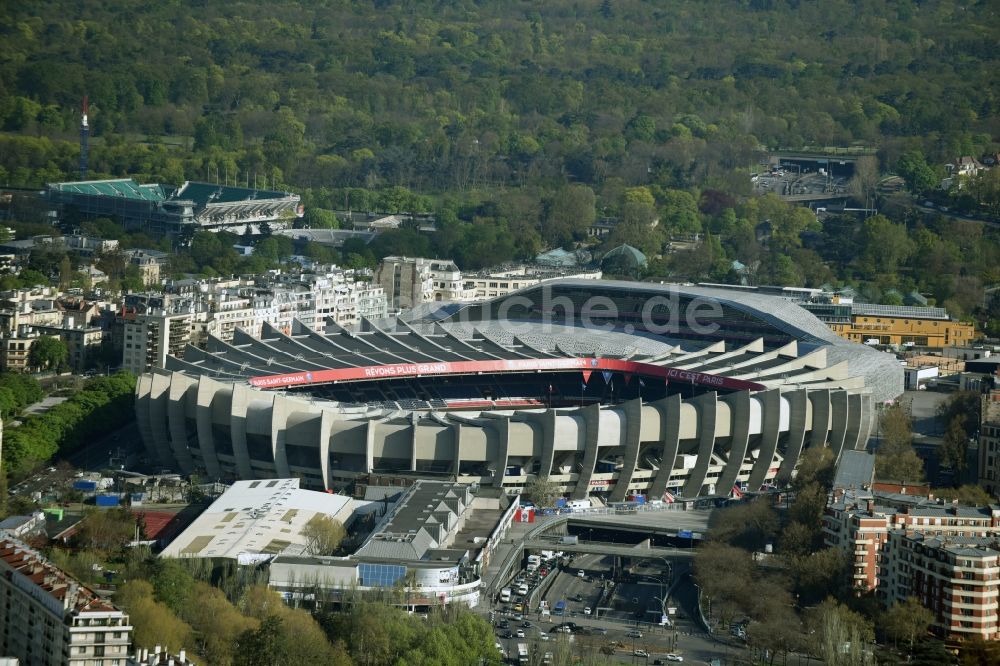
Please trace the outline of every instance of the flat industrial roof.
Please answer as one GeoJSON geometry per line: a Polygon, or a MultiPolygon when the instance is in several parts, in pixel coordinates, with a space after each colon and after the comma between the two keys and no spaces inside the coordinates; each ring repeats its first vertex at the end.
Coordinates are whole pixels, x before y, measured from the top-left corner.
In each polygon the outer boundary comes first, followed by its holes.
{"type": "Polygon", "coordinates": [[[343,523],[347,522],[353,512],[355,502],[351,497],[301,489],[298,479],[267,479],[254,481],[238,481],[213,503],[163,551],[162,556],[173,557],[239,558],[281,554],[298,555],[306,552],[308,544],[300,532],[315,515],[326,515],[343,523]]]}

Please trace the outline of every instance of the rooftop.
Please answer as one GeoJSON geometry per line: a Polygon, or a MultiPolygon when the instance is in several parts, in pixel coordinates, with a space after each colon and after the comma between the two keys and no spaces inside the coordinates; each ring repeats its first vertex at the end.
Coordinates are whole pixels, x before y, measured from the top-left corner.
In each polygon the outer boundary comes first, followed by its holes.
{"type": "Polygon", "coordinates": [[[58,183],[50,184],[50,187],[59,191],[98,196],[117,196],[135,200],[154,201],[162,201],[167,198],[162,187],[157,184],[141,185],[130,179],[112,179],[110,180],[102,180],[58,183]]]}
{"type": "Polygon", "coordinates": [[[78,613],[110,613],[119,612],[117,608],[42,557],[39,553],[20,541],[4,537],[0,542],[0,570],[10,572],[9,576],[18,575],[14,582],[16,587],[32,586],[41,593],[41,600],[48,610],[63,620],[67,611],[74,611],[78,613]]]}
{"type": "Polygon", "coordinates": [[[286,192],[252,188],[247,188],[189,181],[184,183],[171,198],[175,200],[190,200],[200,207],[212,204],[240,202],[258,200],[279,199],[294,196],[286,192]]]}
{"type": "Polygon", "coordinates": [[[951,319],[944,308],[932,307],[904,306],[861,303],[851,303],[851,309],[852,315],[899,318],[928,319],[947,321],[951,319]]]}
{"type": "Polygon", "coordinates": [[[273,479],[253,481],[237,481],[211,505],[162,552],[164,557],[216,557],[238,559],[258,559],[279,554],[303,554],[309,544],[300,532],[315,515],[325,515],[346,524],[353,511],[354,503],[350,497],[301,489],[298,479],[273,479]]]}
{"type": "Polygon", "coordinates": [[[469,487],[463,484],[420,480],[409,487],[382,520],[355,555],[362,557],[371,557],[398,560],[417,560],[426,559],[434,549],[444,549],[459,527],[459,519],[468,509],[472,499],[469,487]]]}

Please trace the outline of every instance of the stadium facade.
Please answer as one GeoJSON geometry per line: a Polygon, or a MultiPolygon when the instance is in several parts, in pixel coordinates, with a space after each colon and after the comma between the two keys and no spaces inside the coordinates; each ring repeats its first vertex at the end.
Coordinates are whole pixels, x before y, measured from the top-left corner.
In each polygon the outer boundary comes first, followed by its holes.
{"type": "Polygon", "coordinates": [[[178,188],[156,184],[141,185],[130,179],[102,180],[52,183],[47,186],[45,194],[48,201],[61,208],[60,216],[79,219],[108,218],[119,222],[126,230],[146,232],[153,235],[183,238],[200,229],[212,231],[224,230],[236,233],[260,233],[263,224],[277,229],[286,226],[288,219],[302,214],[299,196],[293,193],[197,182],[186,182],[178,188]]]}
{"type": "Polygon", "coordinates": [[[141,376],[137,388],[137,419],[149,454],[164,465],[223,479],[300,477],[304,486],[330,489],[373,474],[478,483],[517,492],[538,475],[547,477],[575,499],[598,493],[615,502],[639,493],[648,497],[718,495],[788,481],[803,450],[827,446],[835,453],[865,447],[876,418],[875,406],[902,393],[902,370],[893,356],[839,338],[811,314],[782,298],[715,288],[585,280],[560,280],[541,284],[486,303],[423,308],[388,322],[365,322],[353,332],[328,321],[320,331],[297,322],[287,334],[265,324],[259,339],[238,331],[229,343],[211,337],[205,350],[189,346],[182,359],[168,358],[166,368],[141,376]]]}

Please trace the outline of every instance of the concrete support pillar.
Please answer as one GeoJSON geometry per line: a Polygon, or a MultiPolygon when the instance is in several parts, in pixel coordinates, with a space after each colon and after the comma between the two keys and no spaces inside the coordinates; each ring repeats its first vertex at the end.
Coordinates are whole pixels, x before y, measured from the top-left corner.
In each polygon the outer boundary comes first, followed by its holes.
{"type": "Polygon", "coordinates": [[[848,412],[847,427],[842,451],[851,450],[855,450],[859,440],[862,423],[863,413],[863,395],[859,393],[853,393],[848,395],[848,412]]]}
{"type": "Polygon", "coordinates": [[[785,394],[789,404],[789,429],[786,439],[786,445],[783,460],[776,476],[776,482],[780,485],[788,483],[791,479],[792,473],[800,455],[804,443],[807,424],[807,411],[808,393],[806,389],[801,389],[785,394]]]}
{"type": "Polygon", "coordinates": [[[615,502],[625,501],[629,487],[635,475],[640,447],[640,443],[642,415],[642,400],[637,398],[624,403],[624,413],[626,420],[626,431],[624,445],[625,449],[622,468],[615,486],[609,496],[610,501],[615,502]]]}
{"type": "Polygon", "coordinates": [[[821,389],[810,391],[808,396],[812,406],[812,420],[810,427],[809,448],[823,446],[827,443],[830,426],[831,400],[829,389],[821,389]]]}
{"type": "Polygon", "coordinates": [[[750,405],[750,395],[748,391],[741,391],[726,396],[722,399],[729,405],[731,418],[730,429],[731,433],[728,460],[719,477],[716,488],[717,493],[728,495],[735,484],[746,454],[749,437],[750,405]]]}
{"type": "Polygon", "coordinates": [[[681,394],[674,394],[657,401],[652,405],[660,412],[660,440],[662,447],[660,467],[652,481],[649,492],[650,498],[655,499],[661,498],[667,487],[675,462],[679,446],[679,434],[681,403],[681,394]]]}
{"type": "Polygon", "coordinates": [[[585,428],[585,446],[583,459],[580,470],[578,480],[572,494],[572,499],[583,499],[588,497],[591,480],[595,469],[599,454],[598,449],[598,440],[600,421],[600,405],[592,404],[581,408],[579,412],[583,417],[585,428]]]}
{"type": "Polygon", "coordinates": [[[177,461],[171,448],[168,434],[168,428],[166,418],[166,410],[169,393],[169,376],[157,372],[149,375],[150,379],[149,402],[149,424],[158,458],[163,466],[169,468],[175,468],[177,461]]]}
{"type": "Polygon", "coordinates": [[[214,442],[214,436],[212,430],[212,401],[219,386],[219,383],[204,376],[199,376],[196,398],[196,418],[199,441],[205,463],[206,471],[210,477],[216,479],[221,477],[221,469],[214,442]]]}
{"type": "Polygon", "coordinates": [[[452,472],[456,477],[460,474],[463,451],[463,437],[464,431],[463,424],[459,423],[451,423],[450,428],[454,450],[454,458],[452,472]]]}
{"type": "Polygon", "coordinates": [[[375,419],[367,420],[365,431],[365,469],[367,473],[372,473],[374,465],[373,459],[374,457],[374,447],[376,431],[379,421],[375,419]]]}
{"type": "Polygon", "coordinates": [[[695,466],[682,490],[682,497],[694,497],[699,495],[704,484],[711,459],[711,454],[714,448],[717,411],[717,392],[711,392],[699,396],[689,401],[695,407],[698,414],[698,450],[695,466]]]}
{"type": "Polygon", "coordinates": [[[150,421],[150,404],[151,379],[149,375],[144,374],[137,377],[136,388],[135,413],[139,432],[147,455],[152,459],[160,461],[161,457],[152,435],[152,427],[150,421]]]}
{"type": "Polygon", "coordinates": [[[855,443],[855,450],[866,450],[874,422],[877,417],[873,399],[871,394],[866,393],[861,395],[862,398],[861,403],[861,421],[857,439],[855,443]]]}
{"type": "Polygon", "coordinates": [[[493,485],[498,488],[502,488],[508,464],[510,443],[510,438],[509,417],[501,415],[491,415],[491,424],[497,436],[497,448],[498,454],[496,463],[497,467],[494,477],[493,485]]]}
{"type": "Polygon", "coordinates": [[[286,448],[287,440],[287,424],[293,403],[281,394],[274,394],[272,399],[271,410],[270,432],[273,458],[277,477],[282,478],[287,478],[291,477],[286,448]]]}
{"type": "Polygon", "coordinates": [[[247,411],[250,399],[250,389],[242,384],[233,384],[230,418],[230,434],[237,471],[242,479],[251,479],[257,476],[251,468],[246,436],[246,423],[247,411]]]}
{"type": "Polygon", "coordinates": [[[410,440],[411,446],[410,469],[411,472],[415,472],[417,468],[417,461],[418,439],[419,434],[418,430],[420,421],[419,415],[415,413],[411,413],[409,417],[410,423],[410,440]]]}
{"type": "Polygon", "coordinates": [[[758,457],[751,470],[748,485],[749,491],[756,492],[765,481],[776,451],[780,432],[781,408],[781,393],[779,389],[773,389],[757,395],[761,403],[762,421],[760,443],[758,457]]]}
{"type": "Polygon", "coordinates": [[[552,409],[547,409],[543,412],[530,418],[540,424],[542,432],[542,436],[539,471],[539,475],[547,477],[551,475],[554,462],[555,445],[555,425],[557,416],[557,412],[552,409]]]}
{"type": "Polygon", "coordinates": [[[319,456],[320,468],[325,490],[329,490],[331,486],[330,451],[330,443],[332,435],[332,429],[333,423],[337,416],[331,409],[323,409],[321,413],[319,447],[319,456]]]}
{"type": "Polygon", "coordinates": [[[840,455],[843,448],[846,434],[848,428],[849,412],[849,402],[847,390],[836,390],[831,393],[831,429],[830,433],[829,444],[834,456],[835,460],[839,460],[840,455]]]}
{"type": "Polygon", "coordinates": [[[189,447],[186,418],[187,420],[186,408],[189,401],[188,391],[192,392],[190,403],[194,404],[193,393],[196,389],[196,384],[191,378],[180,373],[172,373],[168,393],[167,419],[172,450],[182,473],[189,474],[194,471],[195,464],[189,447]]]}

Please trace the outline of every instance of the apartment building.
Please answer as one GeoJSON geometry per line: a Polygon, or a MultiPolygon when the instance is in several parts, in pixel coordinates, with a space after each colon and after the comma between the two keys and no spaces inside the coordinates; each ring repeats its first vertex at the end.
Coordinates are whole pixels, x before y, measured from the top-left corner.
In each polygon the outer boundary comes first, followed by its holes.
{"type": "Polygon", "coordinates": [[[978,484],[984,488],[990,495],[995,496],[1000,492],[1000,390],[990,390],[981,397],[981,425],[979,430],[978,465],[978,484]]]}
{"type": "Polygon", "coordinates": [[[466,289],[461,272],[453,261],[447,260],[392,256],[384,258],[375,271],[374,281],[384,289],[390,309],[397,311],[414,307],[423,303],[442,301],[465,301],[472,300],[470,291],[466,289]]]}
{"type": "Polygon", "coordinates": [[[924,497],[866,490],[859,491],[836,489],[825,511],[823,528],[825,545],[845,551],[851,560],[853,587],[859,595],[873,590],[887,606],[913,595],[936,614],[935,629],[943,636],[968,637],[977,632],[989,641],[997,636],[996,597],[997,574],[995,553],[1000,535],[1000,505],[973,507],[935,500],[932,494],[924,497]],[[984,576],[980,581],[962,582],[970,567],[976,570],[971,573],[984,576]],[[971,595],[965,594],[964,586],[979,586],[971,595]],[[972,601],[954,601],[955,595],[970,597],[972,601]],[[992,610],[978,606],[993,603],[992,610]],[[962,564],[965,559],[976,564],[962,564]]]}
{"type": "Polygon", "coordinates": [[[0,619],[0,654],[19,659],[22,666],[125,666],[132,630],[128,616],[43,558],[40,554],[16,539],[0,536],[0,619]]]}
{"type": "Polygon", "coordinates": [[[569,279],[601,279],[603,272],[599,269],[586,270],[588,269],[571,270],[555,268],[519,265],[465,274],[463,276],[464,289],[471,300],[478,301],[505,296],[517,290],[535,285],[545,280],[560,278],[569,279]]]}
{"type": "Polygon", "coordinates": [[[190,342],[192,333],[192,315],[188,313],[173,314],[163,310],[143,313],[129,313],[124,316],[122,368],[138,375],[154,367],[161,368],[165,366],[167,355],[183,358],[185,346],[190,342]]]}
{"type": "Polygon", "coordinates": [[[892,534],[883,551],[881,595],[889,606],[913,596],[934,613],[933,628],[937,634],[955,639],[980,638],[984,640],[1000,639],[998,627],[998,586],[1000,582],[1000,545],[995,534],[987,537],[976,536],[932,535],[918,532],[899,530],[892,534]]]}

